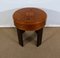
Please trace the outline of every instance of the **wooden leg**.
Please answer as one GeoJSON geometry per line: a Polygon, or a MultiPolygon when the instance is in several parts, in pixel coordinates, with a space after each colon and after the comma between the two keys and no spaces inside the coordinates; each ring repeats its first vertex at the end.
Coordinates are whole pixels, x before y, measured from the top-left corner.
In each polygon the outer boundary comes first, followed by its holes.
{"type": "Polygon", "coordinates": [[[23,46],[23,35],[24,31],[19,29],[17,29],[18,38],[19,42],[20,45],[23,46]]]}
{"type": "Polygon", "coordinates": [[[36,31],[37,37],[37,48],[40,44],[41,46],[42,41],[42,38],[43,28],[41,29],[36,31]]]}

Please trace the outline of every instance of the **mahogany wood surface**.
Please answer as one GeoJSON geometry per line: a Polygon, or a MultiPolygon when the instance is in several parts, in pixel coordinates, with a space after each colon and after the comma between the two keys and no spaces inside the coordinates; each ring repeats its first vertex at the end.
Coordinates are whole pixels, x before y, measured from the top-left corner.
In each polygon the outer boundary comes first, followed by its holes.
{"type": "Polygon", "coordinates": [[[46,19],[47,15],[43,10],[36,8],[24,8],[20,9],[16,11],[15,12],[13,15],[14,23],[16,27],[17,28],[21,30],[29,31],[38,30],[44,27],[45,23],[46,23],[46,19]]]}

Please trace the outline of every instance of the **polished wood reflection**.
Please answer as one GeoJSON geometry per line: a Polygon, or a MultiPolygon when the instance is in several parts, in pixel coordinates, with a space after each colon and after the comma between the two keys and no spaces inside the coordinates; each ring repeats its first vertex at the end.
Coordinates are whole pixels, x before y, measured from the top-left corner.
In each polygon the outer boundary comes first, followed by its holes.
{"type": "Polygon", "coordinates": [[[47,15],[43,10],[36,8],[24,8],[20,9],[16,11],[15,12],[13,15],[14,23],[17,29],[18,37],[19,43],[22,47],[23,45],[23,36],[22,36],[25,31],[35,31],[37,35],[37,46],[41,45],[42,39],[43,27],[45,26],[47,15]]]}
{"type": "Polygon", "coordinates": [[[47,15],[46,14],[43,10],[36,8],[22,8],[24,9],[20,9],[15,12],[13,16],[15,25],[18,29],[25,30],[37,30],[44,27],[46,20],[47,15]]]}

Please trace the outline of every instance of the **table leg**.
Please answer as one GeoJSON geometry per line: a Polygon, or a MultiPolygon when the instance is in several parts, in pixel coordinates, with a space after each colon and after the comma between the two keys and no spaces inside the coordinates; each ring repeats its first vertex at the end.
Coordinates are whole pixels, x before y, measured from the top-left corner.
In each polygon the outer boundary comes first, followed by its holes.
{"type": "Polygon", "coordinates": [[[41,29],[36,31],[37,37],[37,48],[40,44],[41,46],[42,41],[42,38],[43,28],[41,29]]]}
{"type": "Polygon", "coordinates": [[[23,45],[23,34],[25,31],[18,29],[17,30],[18,37],[19,43],[22,47],[23,45]]]}

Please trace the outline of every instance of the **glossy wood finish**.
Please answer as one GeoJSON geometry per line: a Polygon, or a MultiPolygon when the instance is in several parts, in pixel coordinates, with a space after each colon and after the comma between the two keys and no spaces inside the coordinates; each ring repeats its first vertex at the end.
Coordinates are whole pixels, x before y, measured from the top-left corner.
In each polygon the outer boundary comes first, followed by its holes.
{"type": "Polygon", "coordinates": [[[28,31],[33,30],[38,30],[44,27],[46,20],[47,15],[46,14],[43,10],[36,8],[22,8],[24,9],[20,9],[15,12],[13,16],[15,26],[19,29],[22,30],[30,30],[28,31]]]}
{"type": "Polygon", "coordinates": [[[42,40],[42,38],[43,28],[46,22],[46,17],[47,17],[46,13],[42,10],[37,8],[22,8],[24,9],[20,9],[16,11],[13,15],[14,23],[17,29],[18,37],[19,43],[22,47],[23,45],[23,35],[24,31],[35,31],[37,35],[37,46],[39,46],[41,44],[42,40]]]}

